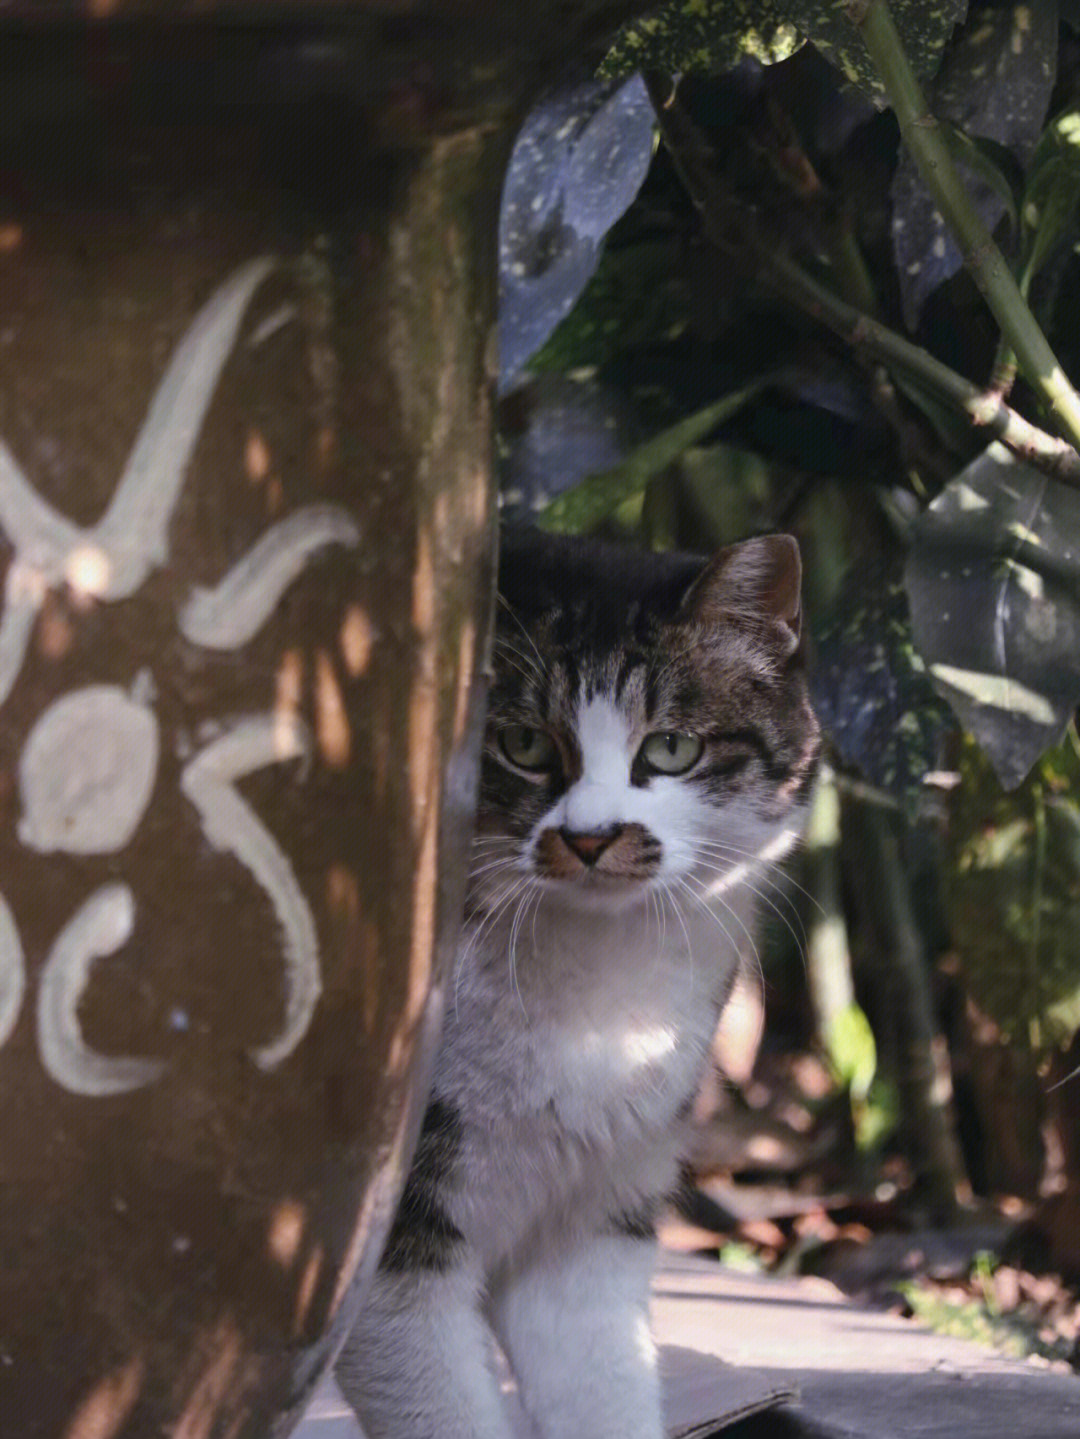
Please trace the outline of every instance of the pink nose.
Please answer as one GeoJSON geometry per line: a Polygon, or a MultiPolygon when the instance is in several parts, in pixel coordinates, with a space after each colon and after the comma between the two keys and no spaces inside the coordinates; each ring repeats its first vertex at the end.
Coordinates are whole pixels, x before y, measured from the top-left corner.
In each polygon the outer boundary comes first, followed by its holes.
{"type": "Polygon", "coordinates": [[[623,827],[618,825],[602,832],[576,833],[563,828],[558,831],[564,843],[587,865],[594,865],[603,852],[622,832],[623,827]]]}

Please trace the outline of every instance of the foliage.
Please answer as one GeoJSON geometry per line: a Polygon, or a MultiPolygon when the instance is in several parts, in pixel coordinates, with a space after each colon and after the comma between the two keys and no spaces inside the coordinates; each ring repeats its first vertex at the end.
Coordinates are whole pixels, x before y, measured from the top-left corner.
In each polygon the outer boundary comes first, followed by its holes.
{"type": "Polygon", "coordinates": [[[515,144],[504,184],[500,217],[499,246],[500,297],[499,328],[501,386],[504,390],[574,304],[599,262],[605,235],[634,198],[648,169],[653,147],[653,112],[641,80],[635,77],[621,82],[585,80],[555,89],[533,109],[515,144]]]}
{"type": "Polygon", "coordinates": [[[814,703],[841,757],[875,784],[905,802],[909,809],[916,809],[924,775],[936,767],[943,735],[953,726],[947,707],[934,693],[921,656],[914,647],[904,588],[872,567],[862,567],[847,577],[831,616],[815,628],[816,653],[812,676],[814,703]]]}
{"type": "Polygon", "coordinates": [[[916,642],[934,684],[982,746],[1004,784],[1018,785],[1047,745],[1059,742],[1080,700],[1080,493],[1017,461],[995,444],[951,481],[917,521],[906,576],[916,642]]]}
{"type": "MultiPolygon", "coordinates": [[[[624,30],[568,130],[555,104],[531,132],[541,153],[524,154],[507,202],[512,234],[503,254],[503,290],[518,306],[505,325],[504,379],[519,375],[513,405],[526,405],[537,433],[567,400],[551,384],[590,386],[588,413],[550,456],[551,484],[527,483],[520,454],[508,447],[503,481],[557,529],[621,535],[655,547],[705,549],[769,529],[795,532],[803,549],[813,696],[849,796],[869,780],[877,803],[895,800],[947,825],[946,897],[950,936],[970,998],[1008,1042],[1045,1053],[1080,1025],[1080,767],[1069,722],[1080,703],[1080,457],[1048,433],[1062,412],[1023,353],[1024,379],[1014,383],[1015,307],[1054,345],[1056,375],[1080,374],[1080,40],[1077,5],[889,0],[905,46],[924,85],[967,207],[1002,244],[1016,299],[1009,316],[984,304],[987,276],[953,212],[945,223],[906,149],[920,154],[909,105],[900,131],[844,0],[677,0],[624,30]],[[647,117],[613,88],[636,68],[681,75],[674,103],[658,111],[665,139],[638,191],[647,117]],[[593,122],[624,139],[611,196],[570,234],[560,230],[600,160],[579,143],[593,122]]],[[[884,1072],[869,1083],[871,1050],[854,1030],[831,1040],[841,1077],[864,1094],[860,1136],[888,1124],[889,1050],[876,1035],[884,1072]]],[[[655,72],[647,77],[658,101],[670,84],[655,72]]]]}
{"type": "MultiPolygon", "coordinates": [[[[976,208],[991,231],[1006,214],[1014,237],[1025,169],[1042,131],[1055,77],[1058,27],[1054,5],[1021,6],[973,3],[965,26],[958,32],[927,92],[933,115],[950,123],[954,154],[964,168],[976,208]]],[[[901,157],[891,189],[893,242],[906,322],[914,327],[930,294],[962,268],[962,255],[909,153],[901,157]]]]}
{"type": "Polygon", "coordinates": [[[1045,1323],[1037,1305],[1019,1299],[1021,1277],[1015,1270],[1002,1266],[994,1254],[982,1250],[975,1255],[965,1280],[933,1282],[925,1280],[900,1283],[899,1289],[915,1317],[934,1332],[971,1340],[1016,1358],[1038,1357],[1044,1361],[1075,1362],[1074,1343],[1045,1323]],[[1003,1277],[1007,1287],[1019,1291],[1012,1304],[1006,1308],[999,1297],[998,1286],[1003,1277]]]}
{"type": "Polygon", "coordinates": [[[1033,154],[1020,209],[1022,241],[1020,251],[1020,287],[1026,295],[1034,278],[1075,231],[1075,220],[1080,191],[1080,108],[1074,101],[1053,118],[1040,138],[1033,154]]]}
{"type": "MultiPolygon", "coordinates": [[[[850,81],[879,97],[882,93],[880,80],[848,16],[849,0],[674,0],[644,19],[627,25],[604,61],[601,74],[613,76],[651,68],[673,71],[724,71],[746,55],[765,63],[787,59],[806,38],[850,81]]],[[[953,27],[965,14],[967,0],[893,0],[892,7],[906,47],[919,74],[933,74],[953,27]]]]}
{"type": "Polygon", "coordinates": [[[683,419],[640,445],[619,464],[604,473],[589,475],[573,490],[553,500],[541,514],[539,523],[546,529],[579,534],[590,533],[626,502],[642,497],[648,483],[688,449],[742,409],[760,388],[760,384],[752,384],[683,419]]]}
{"type": "Polygon", "coordinates": [[[964,745],[950,827],[950,859],[945,876],[946,899],[967,986],[980,1010],[996,1023],[1004,1038],[1037,1051],[1066,1043],[1080,1026],[1080,739],[1072,725],[1064,744],[1046,752],[1022,786],[1008,794],[1000,787],[987,760],[970,739],[964,745]]]}

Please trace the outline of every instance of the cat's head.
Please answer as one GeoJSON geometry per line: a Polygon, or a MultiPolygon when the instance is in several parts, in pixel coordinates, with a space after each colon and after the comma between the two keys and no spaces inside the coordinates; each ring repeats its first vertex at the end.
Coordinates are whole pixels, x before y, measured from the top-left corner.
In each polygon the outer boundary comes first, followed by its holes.
{"type": "Polygon", "coordinates": [[[660,555],[527,531],[507,534],[501,559],[494,662],[472,878],[473,898],[489,905],[523,878],[531,877],[576,903],[620,905],[646,895],[651,886],[721,877],[797,833],[816,766],[819,730],[808,700],[800,658],[800,559],[795,540],[775,534],[728,547],[709,560],[683,555],[660,555]]]}

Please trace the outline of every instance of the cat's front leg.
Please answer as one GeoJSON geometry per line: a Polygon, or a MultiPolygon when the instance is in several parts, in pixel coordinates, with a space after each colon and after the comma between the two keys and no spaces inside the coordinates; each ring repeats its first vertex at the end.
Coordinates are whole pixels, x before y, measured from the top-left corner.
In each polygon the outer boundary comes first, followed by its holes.
{"type": "Polygon", "coordinates": [[[663,1434],[655,1347],[649,1330],[648,1297],[655,1256],[655,1240],[630,1232],[614,1232],[580,1240],[538,1256],[503,1282],[492,1296],[493,1325],[514,1366],[523,1402],[543,1439],[658,1439],[663,1434]]]}
{"type": "Polygon", "coordinates": [[[492,1347],[490,1331],[479,1310],[479,1278],[472,1266],[464,1262],[446,1270],[380,1271],[338,1360],[335,1373],[340,1387],[359,1417],[367,1439],[511,1439],[504,1402],[491,1367],[492,1347]]]}

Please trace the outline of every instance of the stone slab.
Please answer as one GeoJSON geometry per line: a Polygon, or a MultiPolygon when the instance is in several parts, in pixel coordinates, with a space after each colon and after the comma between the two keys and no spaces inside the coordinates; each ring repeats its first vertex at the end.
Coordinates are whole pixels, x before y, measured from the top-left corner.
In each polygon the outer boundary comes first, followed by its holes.
{"type": "MultiPolygon", "coordinates": [[[[1074,1439],[1080,1434],[1080,1378],[998,1354],[968,1341],[935,1334],[910,1321],[853,1306],[827,1281],[808,1278],[784,1279],[739,1273],[695,1257],[666,1252],[654,1286],[654,1327],[660,1343],[669,1433],[682,1439],[701,1439],[761,1411],[791,1400],[783,1433],[823,1439],[1074,1439]]],[[[294,1439],[364,1439],[330,1378],[321,1387],[294,1439]]],[[[509,1393],[519,1436],[529,1432],[509,1393]]]]}

